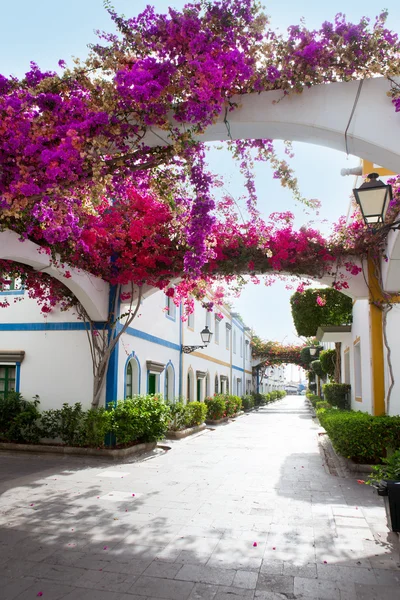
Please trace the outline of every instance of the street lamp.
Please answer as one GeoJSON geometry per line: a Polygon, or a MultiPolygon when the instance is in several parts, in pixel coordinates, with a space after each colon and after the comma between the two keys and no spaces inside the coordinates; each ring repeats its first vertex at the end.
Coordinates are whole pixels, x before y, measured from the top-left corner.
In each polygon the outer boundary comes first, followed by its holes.
{"type": "Polygon", "coordinates": [[[202,341],[204,345],[186,346],[182,345],[182,352],[185,353],[190,353],[200,348],[205,348],[211,341],[211,340],[213,333],[209,330],[208,326],[205,326],[205,327],[200,333],[202,341]]]}
{"type": "Polygon", "coordinates": [[[316,346],[312,346],[309,348],[309,352],[311,356],[315,356],[317,351],[317,347],[316,346]]]}
{"type": "MultiPolygon", "coordinates": [[[[380,225],[384,224],[387,210],[392,199],[392,187],[380,181],[378,173],[371,173],[363,184],[358,188],[352,189],[357,203],[360,207],[364,221],[366,225],[380,225]]],[[[398,222],[391,223],[389,228],[399,224],[398,222]]]]}

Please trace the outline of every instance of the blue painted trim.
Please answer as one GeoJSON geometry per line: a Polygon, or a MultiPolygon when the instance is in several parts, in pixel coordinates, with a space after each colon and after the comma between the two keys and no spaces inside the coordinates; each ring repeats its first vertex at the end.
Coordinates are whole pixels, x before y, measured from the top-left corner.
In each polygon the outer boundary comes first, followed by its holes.
{"type": "MultiPolygon", "coordinates": [[[[149,341],[151,342],[174,350],[181,351],[181,345],[176,344],[158,337],[136,329],[128,326],[125,333],[132,336],[149,341]]],[[[119,331],[122,326],[123,325],[117,324],[117,330],[119,331]]]]}
{"type": "Polygon", "coordinates": [[[19,290],[14,290],[0,291],[0,296],[13,295],[23,295],[25,294],[25,290],[23,289],[19,290]]]}
{"type": "MultiPolygon", "coordinates": [[[[164,373],[166,374],[167,372],[168,367],[171,366],[173,371],[173,391],[172,396],[173,396],[172,400],[174,403],[175,397],[175,369],[174,365],[171,360],[169,360],[165,367],[164,373]]],[[[164,375],[164,398],[167,399],[167,389],[166,385],[167,381],[166,375],[164,375]]]]}
{"type": "Polygon", "coordinates": [[[20,362],[16,362],[16,375],[15,386],[15,390],[18,394],[20,391],[20,372],[21,364],[20,362]]]}
{"type": "MultiPolygon", "coordinates": [[[[115,403],[118,397],[118,366],[119,344],[118,342],[112,353],[109,361],[106,379],[106,399],[105,401],[106,407],[115,403]]],[[[116,294],[118,287],[114,285],[115,286],[110,286],[109,299],[109,315],[112,315],[115,319],[120,313],[120,298],[116,299],[116,294]],[[114,308],[116,305],[116,316],[114,313],[114,308]]],[[[117,332],[118,324],[114,330],[109,325],[108,330],[109,341],[116,336],[117,332]]]]}
{"type": "MultiPolygon", "coordinates": [[[[37,323],[0,323],[0,331],[83,331],[89,328],[89,325],[82,322],[53,323],[43,323],[39,322],[37,323]]],[[[94,324],[99,330],[104,326],[104,322],[98,322],[94,324]]]]}
{"type": "Polygon", "coordinates": [[[238,367],[232,364],[232,369],[234,369],[240,371],[240,372],[244,372],[244,369],[240,367],[238,367]]]}
{"type": "Polygon", "coordinates": [[[134,358],[138,366],[138,394],[140,394],[141,382],[141,367],[140,362],[136,355],[134,351],[128,356],[128,357],[125,364],[124,371],[124,398],[126,398],[126,383],[127,367],[129,362],[134,358]]]}

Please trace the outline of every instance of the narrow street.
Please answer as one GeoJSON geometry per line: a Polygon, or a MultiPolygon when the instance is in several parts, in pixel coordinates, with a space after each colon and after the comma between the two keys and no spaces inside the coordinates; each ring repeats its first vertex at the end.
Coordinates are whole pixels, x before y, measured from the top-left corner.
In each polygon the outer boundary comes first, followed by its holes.
{"type": "Polygon", "coordinates": [[[0,453],[0,599],[5,600],[33,600],[38,596],[46,600],[237,600],[256,598],[260,600],[308,599],[335,600],[400,600],[400,568],[396,534],[389,534],[382,500],[368,487],[354,480],[335,477],[328,473],[318,447],[317,425],[313,421],[303,397],[291,396],[271,406],[238,418],[235,422],[208,430],[191,438],[168,443],[169,451],[159,450],[149,457],[121,462],[104,462],[97,459],[0,453]]]}

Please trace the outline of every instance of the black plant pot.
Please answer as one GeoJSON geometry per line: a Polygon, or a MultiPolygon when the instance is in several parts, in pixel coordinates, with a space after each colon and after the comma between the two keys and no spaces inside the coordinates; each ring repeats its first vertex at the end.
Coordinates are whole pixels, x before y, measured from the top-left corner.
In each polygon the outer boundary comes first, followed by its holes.
{"type": "Polygon", "coordinates": [[[389,529],[394,532],[400,532],[400,481],[382,481],[378,488],[378,495],[383,496],[384,498],[386,512],[389,529]]]}

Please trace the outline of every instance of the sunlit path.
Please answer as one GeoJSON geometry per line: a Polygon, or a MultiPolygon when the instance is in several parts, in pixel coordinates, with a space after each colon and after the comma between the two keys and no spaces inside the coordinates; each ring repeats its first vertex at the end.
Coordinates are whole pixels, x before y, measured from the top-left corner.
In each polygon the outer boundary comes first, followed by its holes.
{"type": "Polygon", "coordinates": [[[290,396],[277,403],[191,438],[170,443],[171,449],[134,462],[112,463],[56,457],[1,454],[0,513],[1,522],[0,559],[1,599],[6,600],[26,600],[35,598],[41,591],[44,600],[154,600],[236,600],[257,598],[261,600],[304,599],[344,600],[399,599],[400,575],[395,539],[389,536],[382,502],[368,487],[330,475],[326,470],[318,448],[317,427],[310,416],[304,397],[290,396]]]}

